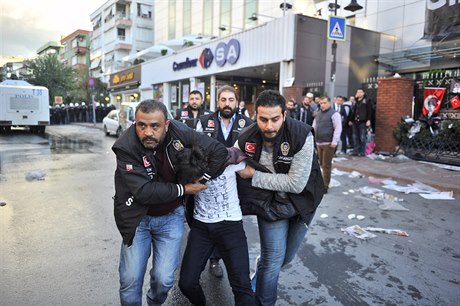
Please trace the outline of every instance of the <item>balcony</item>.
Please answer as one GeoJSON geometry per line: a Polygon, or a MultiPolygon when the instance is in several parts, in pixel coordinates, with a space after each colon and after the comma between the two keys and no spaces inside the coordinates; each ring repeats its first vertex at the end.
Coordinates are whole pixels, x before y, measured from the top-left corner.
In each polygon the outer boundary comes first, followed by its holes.
{"type": "Polygon", "coordinates": [[[130,50],[132,49],[132,45],[131,41],[127,41],[126,38],[126,36],[120,35],[118,35],[118,39],[114,46],[114,49],[117,50],[130,50]]]}
{"type": "Polygon", "coordinates": [[[82,55],[87,53],[88,52],[88,48],[86,48],[88,47],[78,46],[73,48],[75,54],[78,55],[82,55]]]}
{"type": "Polygon", "coordinates": [[[121,12],[117,12],[115,19],[115,26],[121,28],[128,28],[132,26],[132,22],[130,18],[126,16],[126,14],[121,12]]]}

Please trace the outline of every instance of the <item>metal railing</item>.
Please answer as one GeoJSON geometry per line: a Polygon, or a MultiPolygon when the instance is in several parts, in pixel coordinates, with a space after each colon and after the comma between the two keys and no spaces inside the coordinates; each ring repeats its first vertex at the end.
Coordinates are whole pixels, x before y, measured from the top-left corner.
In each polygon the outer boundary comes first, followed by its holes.
{"type": "Polygon", "coordinates": [[[450,139],[433,137],[415,138],[405,139],[400,143],[400,149],[403,150],[406,156],[412,159],[460,166],[460,139],[450,139]]]}

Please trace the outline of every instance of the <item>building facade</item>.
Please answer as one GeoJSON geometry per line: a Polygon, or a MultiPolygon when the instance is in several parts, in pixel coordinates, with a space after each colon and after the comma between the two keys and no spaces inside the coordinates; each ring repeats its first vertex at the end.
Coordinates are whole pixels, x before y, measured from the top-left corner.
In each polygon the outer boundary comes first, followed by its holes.
{"type": "Polygon", "coordinates": [[[122,60],[125,57],[145,49],[153,44],[154,40],[154,13],[153,0],[109,0],[89,16],[93,25],[91,37],[91,56],[90,73],[92,77],[100,78],[103,82],[108,83],[111,74],[129,67],[129,63],[122,60]]]}
{"type": "Polygon", "coordinates": [[[90,65],[90,55],[89,48],[90,42],[89,31],[79,29],[61,39],[61,44],[63,47],[60,56],[61,62],[67,65],[74,67],[75,69],[87,71],[90,65]]]}

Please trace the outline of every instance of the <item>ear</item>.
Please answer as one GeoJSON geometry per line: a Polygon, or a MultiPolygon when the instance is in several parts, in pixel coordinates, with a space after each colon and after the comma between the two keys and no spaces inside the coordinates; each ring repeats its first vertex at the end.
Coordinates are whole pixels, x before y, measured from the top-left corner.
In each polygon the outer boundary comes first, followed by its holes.
{"type": "Polygon", "coordinates": [[[171,120],[166,120],[165,125],[165,131],[168,132],[170,121],[171,120]]]}

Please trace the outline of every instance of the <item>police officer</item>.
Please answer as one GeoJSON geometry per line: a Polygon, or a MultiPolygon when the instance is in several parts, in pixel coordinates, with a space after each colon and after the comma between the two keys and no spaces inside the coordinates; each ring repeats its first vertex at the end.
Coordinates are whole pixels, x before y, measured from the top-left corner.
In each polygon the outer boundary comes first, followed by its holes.
{"type": "Polygon", "coordinates": [[[197,90],[193,90],[189,95],[189,101],[187,107],[177,110],[176,113],[175,119],[180,121],[185,124],[192,129],[196,129],[197,124],[200,116],[210,113],[202,108],[203,102],[203,97],[201,92],[197,90]]]}

